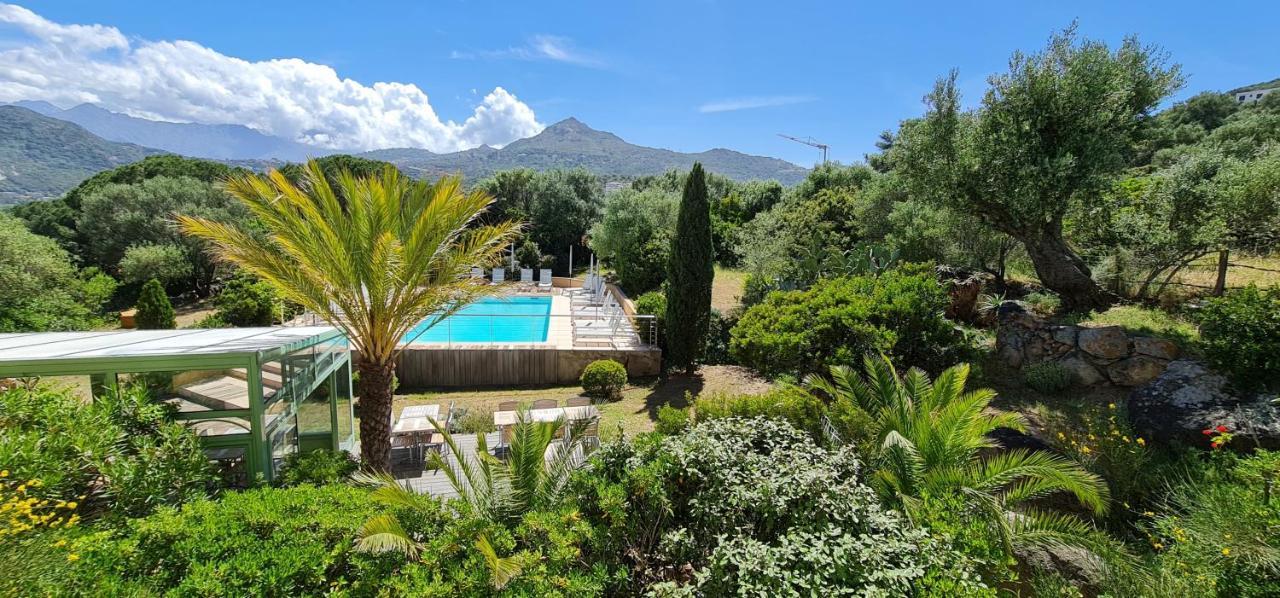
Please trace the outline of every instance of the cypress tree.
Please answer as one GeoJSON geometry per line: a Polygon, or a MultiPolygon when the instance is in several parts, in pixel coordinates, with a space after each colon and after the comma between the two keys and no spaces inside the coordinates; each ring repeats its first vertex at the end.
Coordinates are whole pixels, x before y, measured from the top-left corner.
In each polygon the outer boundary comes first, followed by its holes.
{"type": "Polygon", "coordinates": [[[135,320],[138,329],[172,329],[176,327],[175,313],[162,285],[157,279],[153,278],[142,286],[137,304],[135,320]]]}
{"type": "Polygon", "coordinates": [[[693,372],[704,348],[709,322],[714,263],[710,209],[704,171],[700,163],[695,163],[685,182],[668,269],[668,283],[666,320],[667,330],[666,362],[670,365],[684,367],[687,373],[693,372]]]}

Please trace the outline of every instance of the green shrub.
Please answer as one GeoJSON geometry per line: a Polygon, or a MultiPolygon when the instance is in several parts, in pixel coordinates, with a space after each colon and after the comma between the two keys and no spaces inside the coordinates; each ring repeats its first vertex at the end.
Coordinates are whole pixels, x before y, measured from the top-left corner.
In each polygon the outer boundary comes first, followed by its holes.
{"type": "Polygon", "coordinates": [[[1246,389],[1265,387],[1280,388],[1280,285],[1261,289],[1254,285],[1233,291],[1220,298],[1209,299],[1199,314],[1202,349],[1214,367],[1231,375],[1239,386],[1246,389]]]}
{"type": "Polygon", "coordinates": [[[1022,299],[1033,311],[1041,315],[1051,315],[1057,312],[1061,306],[1061,299],[1054,293],[1047,291],[1037,291],[1027,295],[1022,299]]]}
{"type": "Polygon", "coordinates": [[[192,278],[193,268],[191,261],[183,248],[172,244],[143,244],[129,247],[125,252],[119,264],[121,279],[128,284],[143,284],[151,279],[157,279],[167,288],[178,288],[192,278]]]}
{"type": "Polygon", "coordinates": [[[798,387],[785,385],[760,395],[742,394],[712,393],[701,396],[694,403],[694,421],[699,422],[734,417],[767,417],[783,419],[796,428],[807,432],[815,438],[822,438],[821,419],[827,409],[820,399],[798,387]]]}
{"type": "Polygon", "coordinates": [[[621,397],[621,392],[628,380],[626,369],[623,365],[615,361],[606,359],[594,361],[586,366],[582,372],[580,380],[584,393],[589,396],[613,400],[621,397]]]}
{"type": "Polygon", "coordinates": [[[666,299],[664,294],[660,291],[651,291],[639,296],[634,303],[636,314],[645,315],[653,315],[654,319],[645,321],[637,332],[646,342],[656,336],[659,347],[665,347],[665,327],[666,299]],[[657,326],[656,335],[649,327],[651,326],[657,326]]]}
{"type": "Polygon", "coordinates": [[[1044,436],[1056,450],[1107,481],[1113,503],[1128,507],[1113,510],[1109,516],[1114,521],[1123,521],[1135,512],[1155,501],[1153,493],[1163,488],[1166,477],[1174,477],[1153,460],[1154,455],[1146,440],[1134,433],[1124,405],[1113,403],[1102,405],[1094,403],[1067,418],[1042,417],[1044,436]]]}
{"type": "Polygon", "coordinates": [[[856,363],[866,353],[885,353],[900,367],[915,366],[935,370],[951,364],[962,345],[962,337],[942,314],[949,299],[928,267],[907,265],[876,276],[863,276],[822,280],[808,290],[774,292],[744,313],[731,333],[730,350],[738,362],[769,376],[826,372],[831,365],[856,363]]]}
{"type": "MultiPolygon", "coordinates": [[[[119,533],[98,533],[76,541],[74,550],[82,557],[62,591],[80,595],[173,595],[240,596],[257,595],[285,596],[323,594],[359,582],[360,568],[351,547],[358,527],[380,510],[369,500],[368,490],[341,485],[318,487],[306,485],[285,489],[265,488],[229,494],[220,500],[195,502],[180,510],[165,509],[147,518],[134,520],[119,533]]],[[[376,587],[385,581],[370,579],[376,587]]]]}
{"type": "Polygon", "coordinates": [[[478,434],[491,432],[496,429],[493,420],[493,410],[488,408],[473,407],[463,409],[462,415],[455,420],[457,431],[464,433],[478,434]]]}
{"type": "Polygon", "coordinates": [[[1023,382],[1029,387],[1043,394],[1057,394],[1071,387],[1076,382],[1073,372],[1056,362],[1046,361],[1024,367],[1022,371],[1023,382]]]}
{"type": "Polygon", "coordinates": [[[539,246],[531,239],[527,239],[516,249],[516,260],[520,267],[533,269],[539,267],[542,262],[542,256],[539,246]]]}
{"type": "Polygon", "coordinates": [[[270,326],[275,320],[280,302],[274,288],[267,282],[258,280],[245,273],[241,272],[228,281],[214,301],[217,308],[216,316],[224,323],[236,327],[270,326]]]}
{"type": "Polygon", "coordinates": [[[658,434],[669,435],[678,434],[686,429],[690,423],[690,419],[688,410],[674,407],[667,405],[663,405],[658,408],[655,430],[658,434]]]}
{"type": "Polygon", "coordinates": [[[737,322],[738,312],[734,311],[727,315],[723,315],[717,310],[713,308],[710,313],[706,343],[703,354],[703,363],[712,365],[723,364],[734,364],[729,348],[731,339],[731,330],[737,322]]]}
{"type": "Polygon", "coordinates": [[[287,487],[305,484],[322,485],[345,480],[357,470],[358,464],[347,451],[335,451],[324,449],[318,449],[305,453],[298,452],[288,455],[277,477],[278,485],[287,487]]]}
{"type": "Polygon", "coordinates": [[[897,513],[883,509],[873,490],[863,482],[859,461],[851,448],[831,452],[815,446],[811,437],[781,420],[762,418],[726,418],[705,421],[676,436],[645,436],[631,442],[612,443],[597,450],[592,469],[575,478],[583,517],[609,532],[596,535],[583,558],[598,565],[624,566],[633,572],[628,593],[642,593],[646,587],[654,595],[916,595],[930,592],[931,580],[949,580],[949,595],[970,595],[984,591],[963,559],[906,522],[897,513]]]}
{"type": "Polygon", "coordinates": [[[217,313],[213,313],[202,318],[191,326],[191,328],[202,329],[207,329],[230,328],[232,326],[221,318],[217,313]]]}
{"type": "Polygon", "coordinates": [[[208,461],[200,447],[199,439],[183,425],[169,421],[167,405],[156,403],[143,388],[131,385],[118,393],[105,393],[86,405],[67,390],[18,388],[0,392],[0,465],[17,479],[40,479],[39,497],[51,500],[77,501],[85,518],[103,515],[114,520],[147,514],[158,506],[180,504],[204,496],[212,479],[208,461]]]}
{"type": "Polygon", "coordinates": [[[135,322],[138,329],[173,329],[176,325],[174,310],[160,282],[153,278],[143,285],[137,304],[137,312],[135,318],[135,322]]]}

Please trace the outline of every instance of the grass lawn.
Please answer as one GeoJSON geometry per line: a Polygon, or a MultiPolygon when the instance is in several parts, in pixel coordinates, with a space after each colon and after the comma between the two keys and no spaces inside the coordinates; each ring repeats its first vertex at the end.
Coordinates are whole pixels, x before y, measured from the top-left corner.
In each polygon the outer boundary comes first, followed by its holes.
{"type": "Polygon", "coordinates": [[[1199,335],[1198,327],[1191,321],[1162,310],[1133,305],[1119,305],[1102,312],[1092,312],[1083,316],[1076,315],[1066,318],[1069,322],[1092,327],[1116,325],[1121,327],[1130,333],[1165,338],[1176,342],[1185,349],[1194,351],[1199,335]]]}
{"type": "Polygon", "coordinates": [[[744,271],[724,268],[716,265],[712,291],[712,307],[722,313],[741,305],[741,299],[748,274],[744,271]]]}
{"type": "MultiPolygon", "coordinates": [[[[652,430],[660,405],[686,406],[686,394],[695,397],[703,392],[763,393],[772,387],[770,383],[755,376],[744,368],[729,366],[705,366],[692,376],[675,375],[664,378],[652,378],[632,381],[624,390],[622,400],[597,405],[601,413],[600,434],[606,439],[616,438],[620,432],[629,435],[652,430]]],[[[440,389],[408,394],[397,394],[392,408],[395,416],[406,406],[424,404],[439,404],[443,412],[452,403],[457,407],[484,412],[492,411],[500,402],[514,400],[526,405],[538,399],[552,399],[561,404],[567,399],[581,394],[581,388],[575,384],[567,386],[494,388],[464,390],[454,389],[440,389]]]]}

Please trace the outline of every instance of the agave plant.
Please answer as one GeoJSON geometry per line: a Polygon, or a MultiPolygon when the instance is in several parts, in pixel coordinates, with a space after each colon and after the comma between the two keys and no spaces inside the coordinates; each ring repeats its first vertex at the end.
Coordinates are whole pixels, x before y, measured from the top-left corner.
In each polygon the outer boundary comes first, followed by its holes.
{"type": "MultiPolygon", "coordinates": [[[[582,458],[585,438],[581,433],[588,422],[577,421],[569,425],[568,441],[556,441],[555,434],[564,424],[563,420],[536,423],[521,412],[506,451],[505,461],[490,454],[484,433],[477,435],[477,449],[473,458],[465,458],[452,434],[441,424],[435,423],[436,430],[442,434],[449,453],[458,456],[452,463],[440,453],[431,453],[428,465],[444,474],[471,513],[494,523],[511,524],[527,512],[557,506],[563,500],[571,473],[582,458]]],[[[369,552],[398,552],[412,559],[420,558],[422,543],[405,529],[393,512],[375,516],[366,522],[357,533],[356,549],[369,552]]],[[[372,497],[378,502],[395,508],[420,509],[430,498],[385,474],[361,474],[355,479],[375,486],[372,497]]],[[[520,573],[531,557],[526,552],[500,558],[486,535],[481,535],[474,544],[489,569],[493,586],[499,590],[520,573]]]]}
{"type": "Polygon", "coordinates": [[[1085,549],[1112,562],[1128,566],[1124,551],[1082,518],[1035,508],[1031,502],[1055,493],[1067,493],[1097,515],[1106,512],[1110,495],[1105,481],[1066,458],[1044,451],[1002,450],[988,434],[1000,427],[1023,431],[1027,426],[1020,414],[988,409],[996,394],[990,389],[965,390],[969,369],[966,363],[947,369],[932,382],[924,371],[913,369],[900,376],[886,357],[866,356],[863,376],[843,365],[831,368],[830,378],[811,377],[806,380],[808,390],[826,395],[838,408],[852,412],[851,418],[867,428],[860,430],[872,473],[871,482],[887,503],[900,507],[910,518],[919,519],[923,496],[957,495],[984,520],[1010,553],[1016,548],[1071,546],[1085,549]]]}
{"type": "Polygon", "coordinates": [[[307,163],[301,181],[296,183],[274,169],[264,177],[251,174],[233,176],[226,184],[227,191],[251,209],[264,231],[259,233],[200,218],[178,217],[184,232],[210,242],[218,256],[273,284],[285,296],[344,332],[356,352],[355,367],[360,377],[360,430],[362,467],[372,471],[389,471],[392,398],[395,359],[403,335],[433,313],[446,316],[483,294],[494,292],[495,287],[470,283],[466,275],[472,267],[493,264],[520,227],[513,222],[481,225],[476,221],[493,200],[481,191],[465,192],[458,177],[444,177],[435,182],[411,180],[389,165],[380,173],[362,179],[343,171],[332,186],[318,162],[307,163]]]}

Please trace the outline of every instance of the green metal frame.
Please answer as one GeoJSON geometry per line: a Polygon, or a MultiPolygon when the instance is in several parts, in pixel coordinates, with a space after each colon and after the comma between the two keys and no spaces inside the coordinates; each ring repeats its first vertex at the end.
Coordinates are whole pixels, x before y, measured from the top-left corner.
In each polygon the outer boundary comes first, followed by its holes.
{"type": "MultiPolygon", "coordinates": [[[[348,368],[346,396],[348,410],[352,410],[349,351],[325,349],[323,359],[314,363],[308,380],[295,388],[293,379],[284,379],[285,385],[268,406],[262,392],[262,365],[276,360],[284,365],[285,358],[301,350],[331,343],[346,343],[343,335],[336,330],[262,351],[241,351],[228,353],[20,360],[0,363],[0,378],[88,375],[91,380],[91,391],[95,396],[116,388],[118,374],[211,370],[246,369],[249,409],[199,411],[176,414],[175,419],[189,421],[236,418],[249,420],[250,430],[247,434],[231,434],[201,438],[204,448],[247,447],[249,474],[262,476],[269,482],[274,476],[271,451],[264,419],[266,409],[280,400],[290,400],[292,404],[286,407],[285,415],[296,420],[297,404],[323,383],[330,386],[330,446],[335,450],[354,439],[354,425],[349,438],[338,438],[338,395],[336,386],[340,368],[348,368]]],[[[299,433],[298,444],[303,442],[299,433]]]]}

